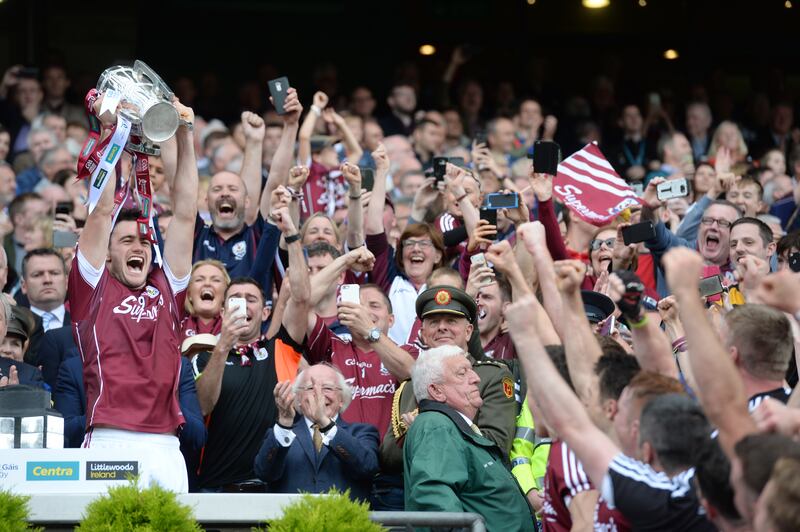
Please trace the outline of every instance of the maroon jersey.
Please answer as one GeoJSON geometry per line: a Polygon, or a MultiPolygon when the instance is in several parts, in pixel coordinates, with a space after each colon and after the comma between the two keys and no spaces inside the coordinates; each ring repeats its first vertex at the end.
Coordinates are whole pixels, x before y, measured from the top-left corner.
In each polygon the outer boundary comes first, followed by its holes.
{"type": "Polygon", "coordinates": [[[510,335],[506,333],[500,333],[494,337],[491,341],[484,346],[484,354],[488,357],[500,360],[511,360],[517,358],[515,348],[510,335]]]}
{"type": "Polygon", "coordinates": [[[165,263],[164,269],[153,265],[144,288],[132,290],[110,275],[105,266],[95,269],[78,249],[69,277],[69,298],[74,337],[81,353],[87,402],[86,415],[87,429],[98,424],[127,430],[154,433],[174,433],[184,421],[177,398],[180,369],[180,310],[183,306],[188,278],[176,280],[165,263]]]}
{"type": "MultiPolygon", "coordinates": [[[[455,229],[464,225],[462,219],[458,218],[447,212],[445,212],[436,217],[434,224],[442,234],[455,229]]],[[[448,247],[446,250],[446,256],[451,257],[463,253],[466,249],[467,241],[466,239],[454,246],[448,247]]]]}
{"type": "Polygon", "coordinates": [[[220,334],[221,330],[222,319],[220,315],[209,322],[205,323],[199,318],[195,316],[186,315],[181,322],[181,340],[200,334],[210,334],[215,335],[220,334]]]}
{"type": "Polygon", "coordinates": [[[329,216],[333,216],[335,210],[346,207],[345,198],[347,191],[347,185],[341,172],[337,169],[329,170],[320,163],[312,162],[309,168],[309,176],[304,187],[304,198],[301,204],[301,218],[305,219],[317,212],[327,213],[329,216]]]}
{"type": "MultiPolygon", "coordinates": [[[[560,440],[554,440],[551,447],[544,479],[544,501],[542,511],[543,531],[548,532],[569,532],[572,526],[571,516],[568,508],[571,501],[578,493],[595,489],[584,470],[582,464],[568,446],[560,440]]],[[[619,511],[609,509],[604,500],[600,497],[594,510],[594,529],[601,531],[623,531],[630,530],[626,520],[619,511]]]]}
{"type": "Polygon", "coordinates": [[[308,338],[307,356],[310,363],[329,362],[336,366],[343,374],[346,380],[353,390],[353,401],[341,416],[349,423],[369,423],[377,428],[382,439],[390,423],[393,396],[397,385],[397,380],[384,366],[378,354],[374,351],[365,352],[358,348],[351,342],[342,340],[327,328],[323,319],[318,316],[314,329],[308,338]]]}

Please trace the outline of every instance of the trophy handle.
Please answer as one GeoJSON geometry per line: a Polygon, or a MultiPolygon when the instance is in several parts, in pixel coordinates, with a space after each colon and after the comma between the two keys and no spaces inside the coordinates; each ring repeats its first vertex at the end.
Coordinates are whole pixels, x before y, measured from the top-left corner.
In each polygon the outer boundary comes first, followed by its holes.
{"type": "Polygon", "coordinates": [[[134,71],[145,77],[165,94],[167,101],[171,101],[174,95],[174,94],[165,82],[144,62],[140,60],[136,60],[134,64],[134,71]]]}

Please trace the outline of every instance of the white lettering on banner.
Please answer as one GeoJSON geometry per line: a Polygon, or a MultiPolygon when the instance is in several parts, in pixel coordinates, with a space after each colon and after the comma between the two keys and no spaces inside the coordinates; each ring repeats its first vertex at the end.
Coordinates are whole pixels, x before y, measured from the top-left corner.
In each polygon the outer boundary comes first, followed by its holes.
{"type": "Polygon", "coordinates": [[[360,397],[366,399],[380,399],[394,394],[396,387],[395,383],[393,382],[369,386],[361,386],[355,383],[355,378],[350,378],[345,380],[351,387],[353,391],[352,399],[356,399],[360,397]]]}
{"type": "Polygon", "coordinates": [[[587,217],[599,220],[604,220],[608,217],[599,214],[584,205],[576,195],[579,195],[583,193],[580,189],[572,185],[562,186],[556,184],[555,189],[558,194],[562,196],[562,200],[564,204],[587,217]]]}
{"type": "Polygon", "coordinates": [[[160,306],[163,306],[163,297],[159,297],[158,304],[147,309],[147,301],[143,295],[138,297],[130,295],[112,310],[116,314],[129,314],[137,323],[143,320],[153,321],[157,321],[160,306]]]}

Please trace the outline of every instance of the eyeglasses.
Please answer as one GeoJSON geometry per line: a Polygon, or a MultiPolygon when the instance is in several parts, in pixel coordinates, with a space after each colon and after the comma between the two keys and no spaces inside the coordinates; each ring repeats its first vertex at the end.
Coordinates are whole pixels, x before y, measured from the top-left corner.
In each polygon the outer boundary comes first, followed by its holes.
{"type": "MultiPolygon", "coordinates": [[[[328,394],[333,393],[337,391],[341,391],[342,387],[331,385],[321,385],[322,392],[328,394]]],[[[299,388],[299,390],[308,392],[309,391],[313,391],[316,387],[312,385],[307,385],[299,388]]]]}
{"type": "Polygon", "coordinates": [[[715,218],[709,217],[702,217],[700,222],[704,225],[711,226],[716,222],[720,228],[727,228],[731,226],[732,222],[728,220],[724,219],[715,218]]]}
{"type": "Polygon", "coordinates": [[[433,246],[432,240],[421,240],[405,239],[402,244],[404,248],[412,248],[418,245],[420,249],[427,249],[433,246]]]}
{"type": "Polygon", "coordinates": [[[590,244],[591,251],[596,251],[600,249],[603,244],[608,248],[613,248],[616,242],[616,238],[610,238],[602,240],[598,239],[593,239],[590,244]]]}

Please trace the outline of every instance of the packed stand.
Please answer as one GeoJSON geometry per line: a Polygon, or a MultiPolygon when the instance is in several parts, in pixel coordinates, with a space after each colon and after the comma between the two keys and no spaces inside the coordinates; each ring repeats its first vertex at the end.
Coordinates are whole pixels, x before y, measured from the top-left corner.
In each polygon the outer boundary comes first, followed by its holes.
{"type": "Polygon", "coordinates": [[[160,467],[152,479],[178,491],[299,493],[344,489],[376,510],[473,512],[483,515],[488,530],[732,530],[787,531],[800,529],[800,409],[796,395],[800,305],[800,135],[791,98],[772,98],[749,117],[715,116],[702,89],[680,106],[653,93],[635,102],[616,102],[611,80],[595,79],[588,95],[552,102],[515,94],[509,83],[491,88],[457,74],[468,57],[458,48],[440,80],[398,79],[388,91],[384,113],[370,87],[357,86],[347,95],[280,90],[280,101],[263,96],[227,125],[182,77],[174,104],[182,121],[177,133],[145,161],[152,189],[155,238],[142,233],[138,203],[115,196],[142,163],[142,156],[121,155],[106,187],[89,207],[89,180],[77,178],[86,159],[117,131],[117,109],[103,109],[103,94],[69,102],[70,79],[64,67],[8,68],[0,83],[0,200],[2,206],[0,386],[23,384],[47,388],[65,420],[65,446],[96,448],[146,447],[160,467]],[[571,204],[561,159],[585,147],[584,168],[634,197],[599,223],[571,204]],[[423,89],[438,103],[422,110],[416,103],[423,89]],[[483,98],[486,88],[498,94],[493,110],[483,98]]]}

